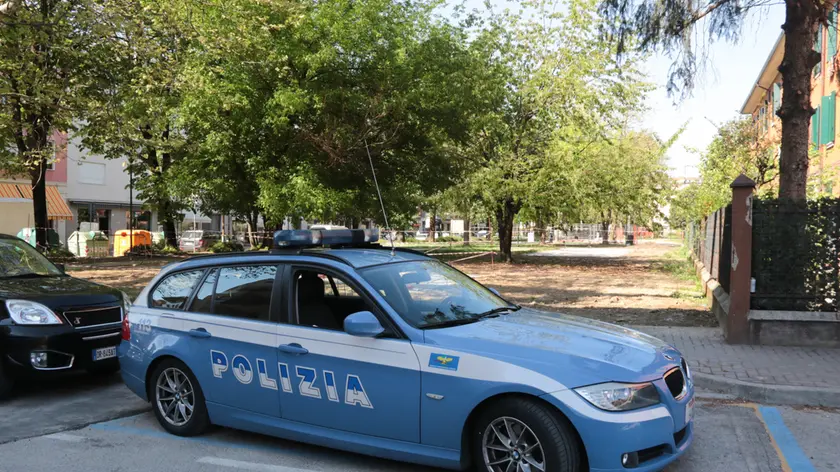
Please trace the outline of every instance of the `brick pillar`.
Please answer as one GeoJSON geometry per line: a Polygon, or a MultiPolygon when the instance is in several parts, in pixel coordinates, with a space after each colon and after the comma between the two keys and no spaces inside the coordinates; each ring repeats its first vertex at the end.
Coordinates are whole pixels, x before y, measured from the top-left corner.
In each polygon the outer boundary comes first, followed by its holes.
{"type": "Polygon", "coordinates": [[[726,342],[732,344],[749,344],[750,336],[748,315],[750,310],[751,278],[752,228],[752,201],[755,182],[741,173],[731,184],[732,192],[731,257],[730,268],[730,306],[727,319],[726,342]]]}

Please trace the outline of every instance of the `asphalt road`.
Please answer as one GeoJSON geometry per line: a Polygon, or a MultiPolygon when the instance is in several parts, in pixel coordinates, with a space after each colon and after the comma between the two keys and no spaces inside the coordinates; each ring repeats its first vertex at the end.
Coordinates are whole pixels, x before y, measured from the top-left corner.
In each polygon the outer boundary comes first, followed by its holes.
{"type": "MultiPolygon", "coordinates": [[[[108,378],[90,386],[90,379],[80,378],[68,384],[32,387],[27,396],[0,406],[0,430],[4,443],[0,445],[0,471],[63,472],[239,471],[284,472],[358,471],[389,472],[404,471],[435,472],[439,470],[366,457],[218,427],[206,436],[186,439],[169,435],[160,428],[150,412],[137,413],[147,407],[119,385],[118,378],[108,378]]],[[[700,399],[697,404],[695,442],[684,458],[666,470],[673,472],[840,471],[840,412],[831,410],[799,409],[700,399]]]]}

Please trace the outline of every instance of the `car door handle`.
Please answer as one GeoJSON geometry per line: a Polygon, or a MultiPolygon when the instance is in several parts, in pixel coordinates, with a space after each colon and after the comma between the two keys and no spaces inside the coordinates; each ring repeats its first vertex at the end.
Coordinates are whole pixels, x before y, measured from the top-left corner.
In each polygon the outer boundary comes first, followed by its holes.
{"type": "Polygon", "coordinates": [[[189,335],[193,337],[200,338],[207,338],[211,337],[211,334],[203,328],[196,328],[198,329],[193,329],[189,331],[189,335]]]}
{"type": "Polygon", "coordinates": [[[304,354],[308,354],[308,349],[304,348],[300,345],[296,343],[290,343],[292,344],[282,345],[278,346],[278,349],[282,352],[301,355],[304,354]]]}

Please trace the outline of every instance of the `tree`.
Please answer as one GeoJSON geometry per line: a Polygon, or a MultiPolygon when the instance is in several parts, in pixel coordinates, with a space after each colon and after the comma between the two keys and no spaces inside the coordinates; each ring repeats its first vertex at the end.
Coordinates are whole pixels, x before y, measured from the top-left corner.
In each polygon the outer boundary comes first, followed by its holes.
{"type": "Polygon", "coordinates": [[[111,0],[108,16],[100,20],[109,23],[114,33],[109,39],[110,54],[103,62],[103,71],[99,82],[88,91],[93,103],[80,130],[83,146],[110,159],[128,158],[128,170],[135,176],[138,197],[156,212],[163,226],[167,245],[177,246],[175,226],[180,212],[187,207],[186,202],[173,198],[174,164],[187,153],[187,140],[179,121],[179,109],[184,86],[181,75],[191,49],[192,33],[187,20],[194,8],[185,2],[157,2],[145,0],[111,0]]]}
{"type": "Polygon", "coordinates": [[[521,2],[531,14],[526,18],[506,12],[498,14],[492,12],[487,24],[473,44],[489,58],[487,88],[495,92],[486,99],[496,107],[475,121],[473,153],[482,164],[471,179],[485,208],[494,215],[499,232],[501,260],[510,262],[513,225],[516,217],[526,204],[534,184],[549,158],[548,149],[553,139],[566,139],[574,147],[602,139],[606,129],[616,126],[639,106],[642,85],[633,60],[629,60],[620,68],[614,61],[614,51],[603,47],[598,36],[599,20],[594,3],[584,0],[573,0],[563,4],[553,1],[521,2]]]}
{"type": "Polygon", "coordinates": [[[735,178],[742,173],[756,182],[756,192],[758,196],[773,197],[777,191],[777,179],[779,174],[778,155],[778,142],[773,139],[755,139],[759,134],[758,126],[751,119],[739,119],[729,121],[718,127],[718,132],[705,151],[693,151],[700,154],[699,174],[701,183],[691,185],[680,191],[672,204],[669,219],[672,227],[683,227],[687,221],[697,221],[729,203],[732,197],[730,185],[735,178]]]}
{"type": "Polygon", "coordinates": [[[0,127],[0,171],[13,175],[24,173],[29,176],[33,191],[33,205],[37,244],[47,246],[46,230],[48,223],[46,195],[46,170],[53,156],[53,145],[50,140],[53,131],[72,130],[74,117],[84,113],[90,107],[82,91],[90,84],[107,55],[102,41],[107,35],[106,25],[99,22],[99,16],[105,5],[95,0],[10,0],[0,15],[0,127]]]}
{"type": "MultiPolygon", "coordinates": [[[[683,97],[692,90],[699,61],[706,57],[702,50],[703,44],[693,41],[699,29],[708,41],[724,40],[736,42],[740,39],[740,28],[752,10],[769,5],[766,0],[748,0],[740,2],[729,0],[713,0],[707,3],[699,3],[688,0],[661,2],[657,0],[602,0],[601,10],[607,20],[605,31],[610,39],[614,40],[620,53],[632,47],[628,41],[637,39],[636,46],[643,51],[654,51],[660,49],[677,56],[670,70],[668,93],[682,92],[683,97]]],[[[820,53],[813,50],[818,25],[827,24],[830,13],[836,9],[836,1],[800,0],[785,0],[786,18],[782,26],[785,36],[784,56],[779,67],[783,80],[782,104],[777,113],[782,122],[781,155],[779,174],[779,196],[796,201],[805,201],[809,162],[809,121],[815,110],[811,105],[811,74],[814,66],[820,62],[820,53]]]]}

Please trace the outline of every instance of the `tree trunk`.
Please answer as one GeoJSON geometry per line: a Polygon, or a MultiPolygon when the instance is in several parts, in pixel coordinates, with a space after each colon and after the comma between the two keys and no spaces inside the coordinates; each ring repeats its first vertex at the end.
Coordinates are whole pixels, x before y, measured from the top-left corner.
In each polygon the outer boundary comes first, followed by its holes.
{"type": "Polygon", "coordinates": [[[604,220],[601,224],[602,244],[606,245],[609,244],[609,222],[604,220]]]}
{"type": "Polygon", "coordinates": [[[171,209],[171,203],[167,200],[165,200],[160,203],[159,208],[158,215],[162,222],[162,225],[164,229],[164,236],[167,246],[174,247],[178,247],[175,218],[171,209]]]}
{"type": "Polygon", "coordinates": [[[259,214],[257,210],[252,212],[248,212],[246,216],[246,220],[248,232],[249,243],[252,247],[257,244],[256,239],[253,233],[257,228],[259,214]]]}
{"type": "Polygon", "coordinates": [[[513,199],[509,198],[499,204],[496,210],[496,219],[499,235],[500,262],[513,262],[512,253],[512,244],[513,222],[515,216],[519,209],[519,205],[514,204],[513,199]]]}
{"type": "Polygon", "coordinates": [[[46,161],[42,158],[37,168],[33,169],[30,173],[33,197],[33,206],[34,222],[36,233],[36,244],[44,248],[48,247],[47,231],[48,225],[48,214],[46,198],[46,184],[45,180],[46,174],[46,161]]]}
{"type": "Polygon", "coordinates": [[[488,238],[490,242],[492,242],[494,238],[494,234],[492,222],[492,218],[487,220],[488,230],[488,238]]]}
{"type": "Polygon", "coordinates": [[[783,94],[782,105],[777,113],[782,123],[779,197],[785,199],[803,202],[806,198],[806,187],[809,162],[809,131],[810,119],[815,111],[811,104],[811,87],[812,69],[820,61],[820,54],[813,50],[815,33],[821,10],[812,0],[786,0],[786,19],[782,27],[785,34],[784,56],[779,69],[783,78],[783,94]]]}
{"type": "Polygon", "coordinates": [[[470,243],[470,231],[471,223],[470,218],[471,217],[467,216],[464,221],[464,225],[463,242],[464,245],[469,245],[470,243]]]}
{"type": "Polygon", "coordinates": [[[436,242],[436,232],[437,228],[436,223],[436,209],[433,209],[430,216],[429,231],[429,242],[436,242]]]}

